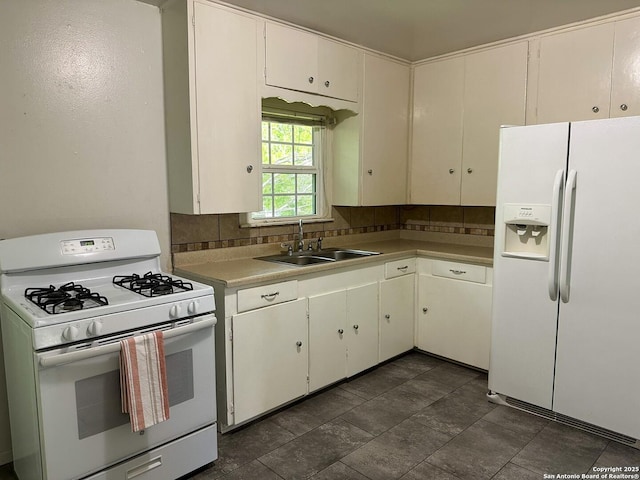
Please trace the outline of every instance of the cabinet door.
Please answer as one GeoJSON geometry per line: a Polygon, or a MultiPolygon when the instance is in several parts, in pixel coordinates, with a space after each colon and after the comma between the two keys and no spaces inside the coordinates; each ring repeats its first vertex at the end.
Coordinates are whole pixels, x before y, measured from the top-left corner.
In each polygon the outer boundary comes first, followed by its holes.
{"type": "Polygon", "coordinates": [[[346,341],[344,337],[346,325],[346,290],[310,297],[309,298],[309,391],[314,391],[346,377],[346,341]]]}
{"type": "Polygon", "coordinates": [[[307,341],[308,335],[306,312],[306,299],[300,299],[295,301],[240,314],[233,316],[233,366],[234,420],[237,424],[274,408],[307,393],[308,357],[307,341]]]}
{"type": "Polygon", "coordinates": [[[352,376],[378,363],[378,282],[347,289],[347,327],[345,333],[347,337],[347,377],[352,376]]]}
{"type": "Polygon", "coordinates": [[[274,86],[314,93],[318,91],[319,80],[318,75],[318,39],[316,35],[292,28],[267,22],[266,27],[266,84],[274,86]]]}
{"type": "Polygon", "coordinates": [[[364,54],[364,72],[362,140],[362,205],[386,205],[405,204],[407,195],[408,136],[410,68],[405,65],[370,54],[364,54]]]}
{"type": "Polygon", "coordinates": [[[497,184],[499,133],[501,125],[524,125],[525,118],[528,42],[518,43],[465,56],[465,68],[463,141],[461,205],[494,206],[497,184]]]}
{"type": "Polygon", "coordinates": [[[231,213],[261,210],[260,170],[261,126],[261,111],[257,71],[257,22],[254,18],[202,3],[194,2],[195,22],[194,37],[195,90],[192,94],[195,100],[197,129],[192,143],[193,155],[197,155],[198,161],[197,181],[200,205],[198,213],[231,213]],[[224,45],[234,45],[232,50],[224,45]]]}
{"type": "Polygon", "coordinates": [[[357,102],[358,96],[362,53],[355,48],[322,38],[318,38],[318,47],[317,92],[322,95],[357,102]]]}
{"type": "Polygon", "coordinates": [[[611,86],[612,54],[614,34],[614,23],[608,23],[541,38],[540,42],[537,108],[537,123],[548,123],[605,118],[609,117],[609,109],[611,86]]]}
{"type": "Polygon", "coordinates": [[[421,274],[418,281],[418,312],[417,347],[423,350],[470,365],[485,369],[489,369],[490,338],[491,334],[491,285],[461,281],[421,274]]]}
{"type": "Polygon", "coordinates": [[[414,204],[426,204],[459,205],[462,155],[464,70],[464,57],[458,57],[415,67],[414,74],[413,126],[411,165],[410,201],[414,204]]]}
{"type": "Polygon", "coordinates": [[[640,18],[632,18],[615,23],[615,36],[611,99],[610,116],[615,117],[640,115],[640,63],[638,59],[638,51],[640,43],[640,18]]]}
{"type": "Polygon", "coordinates": [[[414,345],[414,275],[407,275],[380,282],[379,355],[379,361],[383,361],[412,349],[414,345]]]}

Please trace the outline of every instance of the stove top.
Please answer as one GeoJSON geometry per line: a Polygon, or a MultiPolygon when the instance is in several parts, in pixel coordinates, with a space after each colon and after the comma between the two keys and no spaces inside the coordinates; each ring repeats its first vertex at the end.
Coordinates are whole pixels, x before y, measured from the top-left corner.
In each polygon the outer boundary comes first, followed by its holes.
{"type": "Polygon", "coordinates": [[[57,314],[89,308],[107,305],[109,304],[107,298],[98,294],[79,284],[70,282],[56,288],[52,285],[45,287],[27,288],[25,291],[25,297],[46,312],[50,314],[57,314]]]}
{"type": "Polygon", "coordinates": [[[159,273],[148,272],[142,276],[136,274],[121,276],[114,276],[113,283],[127,289],[147,297],[153,297],[172,294],[178,292],[193,290],[193,285],[194,284],[159,273]]]}

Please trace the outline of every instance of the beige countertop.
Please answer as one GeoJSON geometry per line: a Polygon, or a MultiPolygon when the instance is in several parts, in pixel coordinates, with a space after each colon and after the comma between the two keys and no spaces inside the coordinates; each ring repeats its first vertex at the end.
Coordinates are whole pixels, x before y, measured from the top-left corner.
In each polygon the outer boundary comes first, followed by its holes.
{"type": "Polygon", "coordinates": [[[376,241],[349,242],[347,248],[381,252],[379,255],[328,263],[303,266],[280,264],[252,258],[276,253],[246,249],[247,257],[238,259],[238,254],[225,256],[213,251],[189,252],[174,255],[175,274],[188,277],[196,281],[207,282],[215,281],[231,288],[261,283],[286,280],[304,275],[351,267],[379,263],[411,256],[417,256],[491,266],[493,261],[493,248],[485,246],[466,245],[396,238],[376,241]]]}

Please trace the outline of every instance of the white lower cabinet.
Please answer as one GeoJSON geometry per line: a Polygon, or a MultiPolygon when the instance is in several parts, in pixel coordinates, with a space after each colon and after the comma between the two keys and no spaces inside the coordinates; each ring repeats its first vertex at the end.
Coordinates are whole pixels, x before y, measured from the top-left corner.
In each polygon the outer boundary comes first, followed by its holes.
{"type": "Polygon", "coordinates": [[[216,328],[216,372],[219,428],[226,432],[294,400],[375,366],[379,363],[417,347],[427,352],[480,368],[488,369],[490,333],[492,269],[487,267],[412,257],[329,272],[302,274],[295,279],[269,284],[257,284],[238,289],[214,282],[219,323],[216,328]]]}
{"type": "Polygon", "coordinates": [[[347,318],[347,290],[342,290],[325,294],[309,297],[308,303],[309,313],[309,392],[314,391],[346,377],[346,366],[347,344],[345,333],[347,318]]]}
{"type": "Polygon", "coordinates": [[[308,353],[307,299],[300,299],[294,301],[235,315],[232,319],[233,329],[233,398],[234,422],[237,424],[263,413],[307,393],[308,353]]]}
{"type": "Polygon", "coordinates": [[[352,376],[378,363],[378,283],[377,282],[333,292],[309,297],[309,392],[314,391],[344,378],[352,376]]]}
{"type": "Polygon", "coordinates": [[[347,378],[378,364],[378,282],[356,287],[347,289],[346,293],[347,299],[347,327],[345,331],[347,338],[347,378]]]}
{"type": "Polygon", "coordinates": [[[414,296],[415,275],[413,273],[380,282],[380,307],[379,330],[379,361],[384,361],[412,349],[414,345],[414,313],[415,309],[414,296]]]}
{"type": "Polygon", "coordinates": [[[489,369],[489,360],[491,329],[491,310],[492,300],[491,269],[486,267],[435,261],[425,261],[425,265],[418,277],[418,301],[416,346],[422,350],[469,365],[484,369],[489,369]]]}

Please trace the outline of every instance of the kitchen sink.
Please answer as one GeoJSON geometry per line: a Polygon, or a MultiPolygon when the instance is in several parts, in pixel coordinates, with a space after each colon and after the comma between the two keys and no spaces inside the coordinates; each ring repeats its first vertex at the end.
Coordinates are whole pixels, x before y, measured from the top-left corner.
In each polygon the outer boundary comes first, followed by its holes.
{"type": "Polygon", "coordinates": [[[379,255],[379,252],[366,251],[360,250],[333,248],[311,251],[295,252],[290,255],[286,254],[273,255],[262,257],[258,257],[255,259],[273,262],[301,266],[329,263],[338,261],[364,257],[375,255],[379,255]]]}

